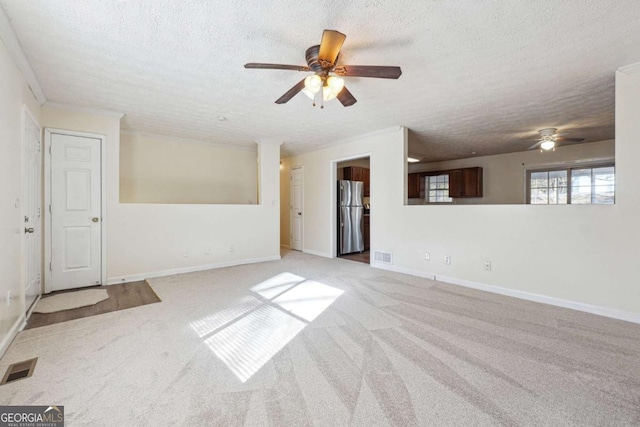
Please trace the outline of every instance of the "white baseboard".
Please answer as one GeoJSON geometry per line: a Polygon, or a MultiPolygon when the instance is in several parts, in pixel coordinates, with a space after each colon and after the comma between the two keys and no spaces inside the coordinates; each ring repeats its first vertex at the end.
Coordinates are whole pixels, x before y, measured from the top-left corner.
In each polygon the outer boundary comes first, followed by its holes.
{"type": "Polygon", "coordinates": [[[640,314],[636,313],[569,300],[518,290],[511,289],[452,277],[436,275],[415,270],[406,269],[401,267],[372,262],[372,267],[426,278],[446,283],[521,299],[545,304],[589,313],[611,318],[630,322],[640,324],[640,314]]]}
{"type": "Polygon", "coordinates": [[[279,260],[282,258],[279,256],[274,256],[259,258],[245,259],[221,262],[203,265],[165,270],[117,277],[108,278],[107,283],[109,285],[139,281],[147,279],[194,272],[221,268],[248,264],[279,260]]]}
{"type": "Polygon", "coordinates": [[[18,333],[20,331],[26,326],[25,315],[21,314],[0,344],[0,358],[2,358],[12,342],[15,337],[18,333]]]}
{"type": "Polygon", "coordinates": [[[35,309],[42,296],[43,295],[38,295],[36,298],[36,299],[32,304],[28,310],[26,315],[25,322],[26,323],[35,309]]]}
{"type": "Polygon", "coordinates": [[[329,254],[317,251],[307,249],[303,249],[302,252],[308,254],[322,257],[327,258],[334,258],[329,254]]]}
{"type": "Polygon", "coordinates": [[[435,280],[435,274],[428,273],[416,270],[407,269],[403,267],[399,267],[391,264],[386,264],[378,262],[372,260],[370,264],[372,267],[385,270],[406,274],[419,277],[435,280]]]}

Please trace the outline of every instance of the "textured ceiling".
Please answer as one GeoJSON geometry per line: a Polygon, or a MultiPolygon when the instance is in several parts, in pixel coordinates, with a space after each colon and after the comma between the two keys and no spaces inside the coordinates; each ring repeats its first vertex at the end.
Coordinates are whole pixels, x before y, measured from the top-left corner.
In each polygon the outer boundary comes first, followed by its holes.
{"type": "Polygon", "coordinates": [[[469,156],[472,151],[482,155],[524,150],[534,143],[538,128],[556,127],[588,142],[614,138],[614,75],[616,68],[640,61],[640,0],[508,0],[407,0],[299,1],[230,0],[223,2],[204,0],[95,0],[89,1],[1,0],[20,41],[49,101],[123,112],[123,128],[141,132],[244,145],[259,139],[284,140],[283,155],[313,151],[338,140],[398,124],[410,128],[410,154],[435,161],[469,156]],[[399,80],[347,78],[347,86],[359,102],[346,109],[336,100],[316,109],[302,93],[283,106],[273,102],[307,74],[293,71],[243,69],[245,62],[266,62],[304,65],[304,50],[319,42],[324,28],[338,30],[348,35],[339,62],[356,65],[401,65],[403,73],[399,80]]]}

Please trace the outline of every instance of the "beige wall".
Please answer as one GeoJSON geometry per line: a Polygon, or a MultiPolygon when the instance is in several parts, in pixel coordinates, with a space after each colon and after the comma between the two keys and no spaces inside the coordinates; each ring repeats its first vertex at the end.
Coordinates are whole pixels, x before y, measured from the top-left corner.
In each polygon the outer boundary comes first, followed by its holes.
{"type": "Polygon", "coordinates": [[[303,165],[305,170],[304,192],[305,208],[304,251],[330,257],[335,254],[335,219],[330,167],[332,161],[367,153],[371,154],[371,251],[393,252],[393,265],[372,264],[377,267],[474,286],[479,285],[521,296],[552,302],[558,301],[584,309],[594,306],[604,314],[640,321],[640,288],[637,284],[637,243],[640,239],[640,191],[640,172],[636,164],[640,155],[640,77],[618,73],[616,107],[617,203],[613,205],[567,205],[561,206],[525,205],[441,206],[404,206],[407,167],[404,157],[407,140],[406,130],[401,129],[367,135],[315,152],[286,159],[285,165],[303,165]],[[484,260],[492,261],[492,271],[484,271],[484,260]],[[442,261],[445,254],[452,257],[450,266],[442,261]],[[431,261],[425,261],[424,252],[430,252],[431,261]]]}
{"type": "Polygon", "coordinates": [[[196,204],[257,204],[257,150],[238,149],[209,143],[126,133],[120,135],[120,203],[196,204]]]}
{"type": "Polygon", "coordinates": [[[280,244],[285,247],[290,247],[290,232],[291,228],[290,219],[290,189],[289,185],[290,179],[290,172],[291,166],[288,162],[288,159],[284,159],[280,161],[280,199],[281,203],[280,222],[280,244]]]}
{"type": "Polygon", "coordinates": [[[261,182],[261,199],[263,203],[259,205],[206,205],[136,204],[120,203],[119,193],[120,121],[117,117],[48,108],[43,108],[43,125],[54,128],[96,133],[106,135],[107,177],[107,276],[110,283],[134,280],[157,275],[279,258],[279,147],[277,143],[263,142],[258,145],[259,171],[261,182]],[[185,251],[189,251],[189,257],[183,257],[185,251]],[[232,244],[235,251],[229,251],[232,244]]]}
{"type": "Polygon", "coordinates": [[[22,181],[23,109],[25,105],[38,122],[40,118],[40,108],[21,73],[2,40],[0,39],[0,201],[0,272],[0,357],[14,333],[22,322],[25,311],[25,302],[23,278],[22,251],[24,223],[22,213],[22,181]],[[7,306],[7,292],[11,292],[11,305],[7,306]]]}
{"type": "MultiPolygon", "coordinates": [[[[498,155],[477,157],[450,161],[409,165],[409,173],[472,167],[483,167],[483,198],[454,198],[453,204],[524,204],[526,197],[526,171],[543,167],[557,167],[568,166],[578,161],[590,162],[614,159],[615,151],[615,140],[604,141],[559,147],[554,151],[541,153],[540,150],[536,150],[498,155]]],[[[412,199],[412,204],[425,202],[420,199],[412,199]]]]}

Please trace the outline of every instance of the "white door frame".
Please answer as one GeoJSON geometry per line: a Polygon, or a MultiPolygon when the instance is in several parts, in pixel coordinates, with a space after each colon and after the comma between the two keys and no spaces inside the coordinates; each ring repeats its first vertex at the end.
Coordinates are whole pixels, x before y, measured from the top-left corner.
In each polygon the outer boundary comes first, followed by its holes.
{"type": "Polygon", "coordinates": [[[301,245],[300,252],[304,252],[304,225],[305,221],[304,206],[304,167],[301,165],[297,166],[290,167],[289,176],[290,180],[289,185],[289,201],[290,209],[289,207],[290,217],[290,231],[289,248],[293,249],[292,245],[293,233],[293,225],[294,219],[293,215],[292,200],[291,196],[292,194],[291,184],[292,180],[292,174],[294,170],[300,169],[302,173],[302,181],[301,202],[303,211],[302,220],[302,226],[301,245]]]}
{"type": "MultiPolygon", "coordinates": [[[[44,153],[44,143],[42,135],[42,126],[28,107],[27,105],[23,104],[22,127],[22,140],[21,155],[22,163],[21,168],[24,168],[26,157],[26,118],[27,116],[35,123],[39,130],[40,136],[40,147],[41,153],[44,153]]],[[[25,252],[24,235],[21,242],[22,248],[21,254],[22,260],[22,280],[23,292],[26,292],[28,278],[26,275],[26,256],[25,252]]],[[[43,287],[44,279],[42,279],[40,285],[39,294],[29,308],[25,306],[26,314],[27,319],[35,307],[43,292],[43,287]]],[[[24,169],[21,169],[22,179],[22,192],[20,197],[23,199],[21,205],[22,209],[21,218],[24,218],[25,214],[24,210],[25,202],[24,198],[25,192],[25,184],[24,180],[25,173],[24,169]]],[[[42,241],[41,239],[37,249],[40,251],[40,257],[41,265],[37,267],[40,271],[40,277],[43,278],[42,248],[42,241]]],[[[44,234],[43,220],[42,214],[40,220],[40,237],[44,234]]],[[[40,198],[42,204],[43,189],[40,185],[40,192],[37,196],[40,198]]],[[[40,179],[42,179],[42,169],[40,172],[40,179]]],[[[41,212],[44,208],[41,203],[41,212]]]]}
{"type": "Polygon", "coordinates": [[[107,273],[106,269],[107,261],[107,238],[106,179],[106,136],[92,133],[49,128],[45,128],[45,138],[44,138],[46,146],[45,150],[44,173],[44,202],[43,209],[45,213],[45,230],[44,234],[45,238],[44,271],[44,289],[45,293],[49,293],[53,290],[50,264],[52,260],[52,217],[50,209],[51,199],[51,145],[52,135],[57,134],[81,137],[91,138],[100,140],[101,164],[101,235],[101,285],[107,285],[107,273]]]}

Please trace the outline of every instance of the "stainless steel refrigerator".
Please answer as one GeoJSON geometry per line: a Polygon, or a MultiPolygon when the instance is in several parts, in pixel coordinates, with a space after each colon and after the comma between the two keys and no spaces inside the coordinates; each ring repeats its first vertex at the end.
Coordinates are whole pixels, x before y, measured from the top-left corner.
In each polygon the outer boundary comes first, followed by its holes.
{"type": "Polygon", "coordinates": [[[364,251],[363,228],[363,218],[364,214],[363,197],[363,182],[356,181],[340,180],[338,184],[338,255],[364,251]]]}

